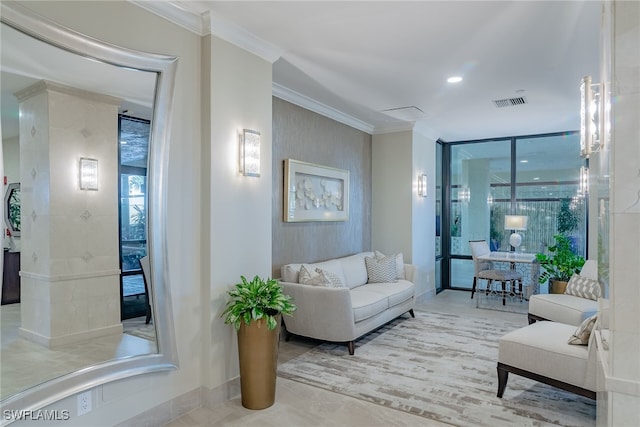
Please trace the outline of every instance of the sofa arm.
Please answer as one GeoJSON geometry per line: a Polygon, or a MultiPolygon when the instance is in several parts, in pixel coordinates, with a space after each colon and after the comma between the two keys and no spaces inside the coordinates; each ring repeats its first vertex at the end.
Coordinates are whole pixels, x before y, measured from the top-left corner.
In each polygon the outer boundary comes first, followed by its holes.
{"type": "Polygon", "coordinates": [[[331,288],[319,286],[314,286],[288,282],[279,282],[285,294],[290,295],[297,308],[292,316],[283,316],[287,331],[294,334],[318,339],[339,342],[352,340],[356,338],[353,312],[349,288],[331,288]]]}
{"type": "Polygon", "coordinates": [[[411,264],[404,264],[404,267],[405,279],[415,284],[417,268],[415,265],[411,264]]]}

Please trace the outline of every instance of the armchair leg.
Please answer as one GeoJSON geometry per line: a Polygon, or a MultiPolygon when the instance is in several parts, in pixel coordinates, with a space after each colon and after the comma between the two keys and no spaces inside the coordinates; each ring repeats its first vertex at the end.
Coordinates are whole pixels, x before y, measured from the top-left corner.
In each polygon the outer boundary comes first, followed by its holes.
{"type": "Polygon", "coordinates": [[[415,314],[413,309],[411,309],[410,308],[409,313],[412,318],[415,318],[415,314]]]}
{"type": "Polygon", "coordinates": [[[474,293],[476,292],[477,280],[477,279],[474,275],[473,281],[471,293],[471,299],[473,299],[474,293]]]}
{"type": "Polygon", "coordinates": [[[349,354],[350,355],[354,355],[355,349],[355,345],[354,341],[350,341],[347,343],[349,354]]]}
{"type": "Polygon", "coordinates": [[[497,396],[498,398],[502,398],[507,384],[509,372],[501,367],[499,363],[497,367],[498,381],[498,387],[497,396]]]}

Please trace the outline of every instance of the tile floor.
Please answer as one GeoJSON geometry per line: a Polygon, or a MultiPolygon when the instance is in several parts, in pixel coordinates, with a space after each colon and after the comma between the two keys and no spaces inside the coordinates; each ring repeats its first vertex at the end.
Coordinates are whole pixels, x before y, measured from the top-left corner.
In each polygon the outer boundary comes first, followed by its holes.
{"type": "MultiPolygon", "coordinates": [[[[213,408],[198,408],[165,425],[166,427],[241,426],[293,426],[297,427],[320,426],[374,427],[379,426],[448,426],[443,423],[393,409],[387,408],[282,378],[278,378],[275,404],[267,409],[256,411],[242,408],[239,396],[213,408]]],[[[469,292],[447,290],[426,302],[420,304],[415,309],[452,312],[463,316],[488,317],[527,324],[525,314],[480,309],[476,308],[475,300],[471,300],[469,292]]],[[[279,363],[283,363],[312,348],[319,343],[310,339],[294,338],[290,342],[281,341],[279,356],[279,363]]]]}

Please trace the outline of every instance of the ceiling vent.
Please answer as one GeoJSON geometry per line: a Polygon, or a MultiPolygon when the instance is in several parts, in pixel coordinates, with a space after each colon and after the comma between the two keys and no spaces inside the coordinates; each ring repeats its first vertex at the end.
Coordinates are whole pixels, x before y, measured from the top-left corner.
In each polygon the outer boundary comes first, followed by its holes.
{"type": "Polygon", "coordinates": [[[401,107],[382,110],[382,112],[390,116],[400,120],[411,121],[415,121],[425,117],[424,111],[419,108],[415,106],[409,106],[405,107],[401,107]]]}
{"type": "Polygon", "coordinates": [[[528,103],[525,97],[517,97],[513,98],[510,98],[497,100],[493,100],[493,102],[497,108],[509,107],[526,104],[528,103]]]}

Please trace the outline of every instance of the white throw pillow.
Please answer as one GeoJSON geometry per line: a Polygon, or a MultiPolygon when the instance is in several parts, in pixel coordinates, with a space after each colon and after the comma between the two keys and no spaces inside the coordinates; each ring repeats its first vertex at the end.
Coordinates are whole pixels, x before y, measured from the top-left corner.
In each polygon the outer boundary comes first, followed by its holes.
{"type": "Polygon", "coordinates": [[[319,273],[315,271],[309,271],[303,264],[300,269],[299,278],[299,283],[307,285],[318,286],[327,286],[330,282],[323,273],[319,273]]]}
{"type": "Polygon", "coordinates": [[[315,272],[323,276],[328,283],[326,286],[337,288],[341,288],[345,286],[344,285],[341,281],[340,277],[336,274],[330,271],[321,269],[316,267],[315,272]]]}
{"type": "Polygon", "coordinates": [[[597,319],[597,314],[584,320],[578,327],[572,336],[568,339],[568,344],[583,345],[588,345],[589,339],[597,319]]]}
{"type": "MultiPolygon", "coordinates": [[[[397,253],[399,254],[390,255],[389,258],[395,258],[396,269],[397,273],[396,272],[397,279],[405,279],[404,266],[403,253],[397,253]]],[[[375,258],[380,259],[388,257],[379,251],[375,251],[375,258]]]]}
{"type": "Polygon", "coordinates": [[[397,282],[397,274],[395,258],[387,257],[381,259],[377,259],[372,257],[365,257],[365,261],[368,275],[368,283],[390,283],[397,282]]]}

